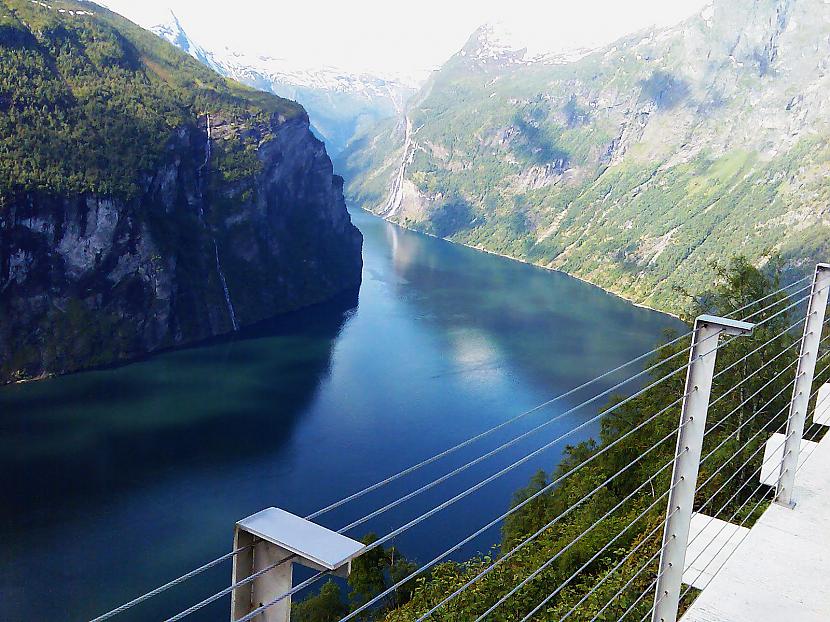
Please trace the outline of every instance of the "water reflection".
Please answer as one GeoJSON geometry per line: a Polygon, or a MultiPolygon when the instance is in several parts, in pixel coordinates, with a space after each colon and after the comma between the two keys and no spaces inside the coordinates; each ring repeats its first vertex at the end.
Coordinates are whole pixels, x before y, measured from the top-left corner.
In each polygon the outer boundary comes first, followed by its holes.
{"type": "Polygon", "coordinates": [[[247,329],[232,340],[220,340],[194,348],[172,352],[139,364],[89,372],[49,381],[19,385],[0,392],[0,467],[6,482],[0,490],[0,523],[4,531],[12,529],[21,505],[35,511],[44,523],[58,517],[54,510],[67,510],[79,503],[88,505],[153,480],[173,467],[198,468],[200,463],[219,461],[230,462],[257,451],[279,452],[289,439],[297,419],[307,409],[324,379],[329,375],[333,345],[357,303],[356,293],[350,293],[333,302],[247,329]],[[267,445],[243,442],[252,430],[271,439],[267,445]]]}
{"type": "MultiPolygon", "coordinates": [[[[601,290],[561,273],[548,271],[492,255],[484,255],[455,246],[438,244],[424,236],[412,235],[396,227],[385,225],[399,289],[425,320],[437,325],[439,334],[447,335],[448,347],[461,353],[447,373],[500,368],[508,361],[544,387],[566,390],[615,366],[613,361],[623,361],[634,345],[656,341],[662,328],[679,327],[680,323],[653,312],[639,308],[601,290]]],[[[625,374],[610,379],[602,386],[609,386],[624,378],[625,374]]]]}

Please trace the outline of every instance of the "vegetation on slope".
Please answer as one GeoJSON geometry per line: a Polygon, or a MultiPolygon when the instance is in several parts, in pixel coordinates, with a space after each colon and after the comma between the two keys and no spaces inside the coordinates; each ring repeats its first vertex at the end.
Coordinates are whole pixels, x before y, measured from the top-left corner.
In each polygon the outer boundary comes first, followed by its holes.
{"type": "Polygon", "coordinates": [[[824,66],[830,8],[817,0],[715,2],[710,14],[697,16],[673,28],[639,33],[573,62],[518,63],[514,60],[475,56],[487,43],[480,32],[436,73],[406,111],[414,129],[411,150],[403,155],[404,124],[385,123],[360,139],[341,158],[340,168],[348,179],[347,194],[376,212],[415,229],[573,274],[640,302],[679,314],[684,302],[677,286],[700,290],[713,280],[711,261],[727,252],[741,252],[759,267],[771,251],[785,259],[783,279],[794,279],[830,252],[830,190],[824,181],[830,166],[830,117],[817,92],[828,87],[824,66]],[[403,198],[397,211],[384,208],[401,166],[405,168],[403,198]]]}
{"type": "MultiPolygon", "coordinates": [[[[402,580],[415,570],[417,566],[403,557],[395,547],[385,547],[379,546],[354,560],[348,580],[348,605],[344,600],[340,586],[333,581],[329,581],[320,589],[319,593],[292,605],[291,619],[296,622],[336,622],[344,616],[360,607],[392,585],[402,580]]],[[[372,610],[371,617],[376,619],[384,611],[393,610],[411,599],[414,582],[408,582],[395,591],[379,605],[372,610]]],[[[364,544],[370,544],[377,540],[377,536],[370,533],[362,540],[364,544]]]]}
{"type": "Polygon", "coordinates": [[[330,297],[360,284],[360,234],[351,224],[343,201],[341,180],[333,174],[324,146],[310,134],[306,112],[298,104],[226,80],[177,48],[102,7],[83,1],[0,0],[0,383],[128,360],[147,353],[218,335],[330,297]]]}
{"type": "MultiPolygon", "coordinates": [[[[255,122],[277,113],[290,117],[304,113],[298,105],[224,79],[150,33],[102,7],[90,3],[59,0],[47,4],[25,0],[1,0],[0,5],[0,193],[35,190],[60,194],[88,192],[129,198],[138,193],[145,175],[157,167],[172,133],[181,126],[194,123],[199,114],[221,109],[226,115],[255,122]]],[[[230,177],[239,162],[228,161],[230,177]]]]}

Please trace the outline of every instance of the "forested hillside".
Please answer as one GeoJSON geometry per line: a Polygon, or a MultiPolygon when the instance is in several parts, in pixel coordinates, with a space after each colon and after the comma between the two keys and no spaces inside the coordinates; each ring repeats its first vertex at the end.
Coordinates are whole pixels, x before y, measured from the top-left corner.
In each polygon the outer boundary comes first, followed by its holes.
{"type": "Polygon", "coordinates": [[[347,178],[347,196],[386,218],[429,233],[567,272],[644,303],[678,312],[684,299],[680,289],[698,291],[712,282],[713,259],[740,252],[760,266],[773,251],[784,258],[784,279],[800,276],[830,251],[827,172],[830,168],[830,108],[824,95],[830,87],[830,5],[819,0],[718,0],[678,26],[638,33],[577,59],[552,57],[530,60],[493,44],[489,28],[479,29],[460,52],[450,59],[411,102],[406,118],[382,124],[354,142],[339,166],[347,178]]]}
{"type": "MultiPolygon", "coordinates": [[[[226,80],[187,58],[171,46],[161,44],[154,35],[101,7],[87,3],[57,2],[50,8],[39,2],[4,0],[0,5],[0,145],[0,190],[39,190],[57,192],[93,192],[129,196],[139,192],[143,174],[156,168],[164,156],[171,132],[212,108],[255,122],[268,120],[270,114],[281,114],[287,119],[304,115],[302,108],[293,102],[268,95],[226,80]]],[[[224,164],[230,177],[245,173],[231,157],[224,164]]]]}

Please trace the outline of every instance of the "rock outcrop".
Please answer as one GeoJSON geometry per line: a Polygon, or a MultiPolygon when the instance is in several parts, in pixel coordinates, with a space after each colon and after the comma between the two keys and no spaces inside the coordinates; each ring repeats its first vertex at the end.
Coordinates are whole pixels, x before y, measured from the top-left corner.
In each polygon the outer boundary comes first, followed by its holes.
{"type": "MultiPolygon", "coordinates": [[[[256,154],[263,168],[253,177],[226,184],[212,178],[211,162],[200,161],[206,142],[205,128],[197,124],[179,129],[168,146],[169,159],[154,174],[145,178],[141,194],[129,201],[94,195],[56,196],[36,191],[4,196],[0,220],[0,382],[57,373],[133,358],[163,348],[181,345],[225,333],[290,310],[324,300],[343,290],[359,287],[361,270],[361,236],[348,217],[342,194],[342,180],[334,174],[323,144],[311,135],[306,117],[285,121],[275,119],[268,131],[274,136],[260,145],[256,154]]],[[[213,141],[236,131],[257,132],[257,128],[242,129],[215,118],[213,141]]]]}

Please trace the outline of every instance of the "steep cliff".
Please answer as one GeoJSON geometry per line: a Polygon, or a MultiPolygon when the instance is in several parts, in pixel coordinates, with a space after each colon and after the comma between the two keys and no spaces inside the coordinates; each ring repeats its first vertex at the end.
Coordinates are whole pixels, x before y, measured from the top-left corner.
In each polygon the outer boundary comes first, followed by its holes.
{"type": "Polygon", "coordinates": [[[299,105],[227,82],[171,46],[103,8],[87,3],[1,0],[0,5],[0,205],[0,382],[70,371],[132,358],[153,351],[226,333],[286,311],[325,300],[339,292],[360,286],[361,236],[351,223],[343,201],[342,180],[334,174],[323,144],[311,134],[307,115],[299,105]]]}
{"type": "Polygon", "coordinates": [[[772,252],[784,257],[786,278],[801,276],[830,254],[827,174],[830,170],[830,108],[824,95],[830,86],[830,5],[820,0],[717,0],[680,25],[641,32],[581,56],[532,58],[492,42],[489,28],[478,30],[411,101],[405,118],[377,126],[336,164],[347,179],[347,195],[394,221],[436,235],[568,272],[643,303],[678,312],[685,300],[679,290],[703,291],[714,277],[713,261],[740,252],[761,266],[772,252]]]}

